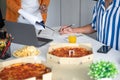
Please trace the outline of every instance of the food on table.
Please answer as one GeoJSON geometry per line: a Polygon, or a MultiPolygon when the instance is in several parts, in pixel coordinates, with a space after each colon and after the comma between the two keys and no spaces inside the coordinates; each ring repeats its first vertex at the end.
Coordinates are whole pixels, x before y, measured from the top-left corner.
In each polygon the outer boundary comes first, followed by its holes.
{"type": "Polygon", "coordinates": [[[36,80],[42,80],[43,73],[44,74],[51,72],[51,69],[42,64],[38,63],[16,63],[5,67],[2,69],[1,68],[0,75],[0,80],[22,80],[33,77],[36,77],[36,80]]]}
{"type": "Polygon", "coordinates": [[[76,43],[77,38],[76,35],[69,35],[68,38],[68,42],[71,43],[76,43]]]}
{"type": "Polygon", "coordinates": [[[76,47],[60,47],[62,48],[58,48],[54,49],[48,53],[59,57],[80,57],[85,56],[93,53],[92,52],[91,50],[87,50],[86,48],[76,47]]]}
{"type": "Polygon", "coordinates": [[[40,52],[36,47],[32,46],[24,46],[24,47],[18,50],[13,53],[13,56],[17,57],[21,57],[34,56],[38,55],[40,52]]]}
{"type": "Polygon", "coordinates": [[[1,51],[5,48],[6,44],[6,40],[0,40],[0,51],[1,51]]]}

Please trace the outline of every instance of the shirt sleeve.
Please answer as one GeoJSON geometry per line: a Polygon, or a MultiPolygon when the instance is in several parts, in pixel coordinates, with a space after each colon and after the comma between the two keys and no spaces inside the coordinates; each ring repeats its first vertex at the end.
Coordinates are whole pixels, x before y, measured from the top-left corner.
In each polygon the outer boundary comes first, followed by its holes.
{"type": "MultiPolygon", "coordinates": [[[[40,5],[44,4],[44,5],[48,6],[46,7],[48,8],[50,1],[51,0],[40,0],[40,5]]],[[[46,22],[47,17],[47,13],[42,13],[42,17],[44,22],[46,22]]]]}
{"type": "Polygon", "coordinates": [[[45,4],[48,8],[50,1],[51,0],[40,0],[40,5],[45,4]]]}
{"type": "Polygon", "coordinates": [[[20,0],[6,0],[7,7],[12,11],[15,13],[19,11],[18,10],[21,8],[21,4],[20,0]]]}

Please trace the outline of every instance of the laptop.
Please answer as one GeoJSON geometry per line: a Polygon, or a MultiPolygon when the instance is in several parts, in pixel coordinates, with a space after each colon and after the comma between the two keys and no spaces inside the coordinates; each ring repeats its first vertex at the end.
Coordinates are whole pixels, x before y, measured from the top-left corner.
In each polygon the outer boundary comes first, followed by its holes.
{"type": "Polygon", "coordinates": [[[22,23],[12,22],[7,21],[5,22],[5,26],[6,28],[8,33],[11,34],[13,38],[14,38],[12,42],[14,43],[26,45],[32,45],[38,47],[42,46],[54,40],[46,38],[41,37],[37,37],[36,34],[34,26],[30,24],[26,24],[22,23]]]}

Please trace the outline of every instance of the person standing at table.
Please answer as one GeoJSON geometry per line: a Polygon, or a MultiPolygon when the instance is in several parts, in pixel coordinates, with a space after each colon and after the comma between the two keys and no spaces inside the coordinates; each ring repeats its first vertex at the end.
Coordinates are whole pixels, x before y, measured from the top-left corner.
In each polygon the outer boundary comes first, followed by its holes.
{"type": "Polygon", "coordinates": [[[48,7],[50,0],[6,0],[7,7],[6,12],[6,20],[9,21],[16,22],[29,23],[29,21],[23,17],[20,13],[20,10],[23,10],[28,13],[32,15],[33,16],[37,17],[39,20],[41,17],[42,16],[43,21],[46,22],[47,14],[48,7]]]}
{"type": "Polygon", "coordinates": [[[59,31],[61,35],[62,34],[77,33],[83,33],[87,34],[92,33],[97,31],[97,40],[104,44],[105,44],[112,47],[113,48],[120,51],[120,0],[98,0],[95,7],[94,6],[93,14],[93,18],[91,23],[87,25],[80,27],[74,28],[66,26],[62,26],[59,31]]]}

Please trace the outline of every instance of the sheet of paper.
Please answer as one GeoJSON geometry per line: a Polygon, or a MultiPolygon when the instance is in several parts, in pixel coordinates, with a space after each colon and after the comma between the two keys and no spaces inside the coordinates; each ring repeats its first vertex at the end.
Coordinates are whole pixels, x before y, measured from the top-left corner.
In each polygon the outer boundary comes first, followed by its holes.
{"type": "Polygon", "coordinates": [[[39,18],[21,9],[18,11],[20,14],[21,15],[32,24],[33,24],[36,29],[39,30],[44,30],[45,29],[44,26],[40,25],[40,24],[36,24],[36,22],[40,22],[39,23],[42,21],[42,18],[39,19],[39,18]]]}

